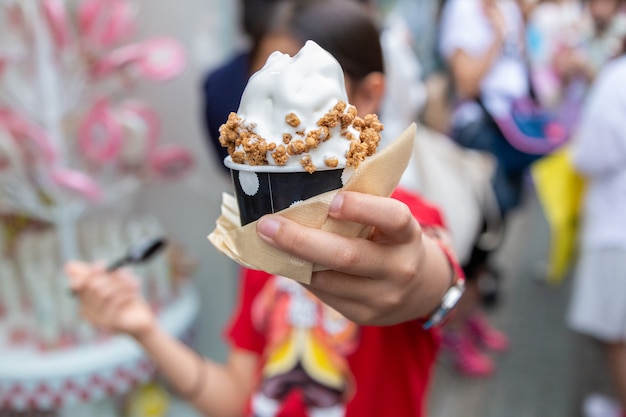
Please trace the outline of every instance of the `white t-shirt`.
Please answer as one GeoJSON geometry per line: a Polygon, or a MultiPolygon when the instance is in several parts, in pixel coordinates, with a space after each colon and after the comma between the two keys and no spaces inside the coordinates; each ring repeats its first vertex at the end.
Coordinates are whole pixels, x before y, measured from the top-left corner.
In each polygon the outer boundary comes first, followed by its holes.
{"type": "MultiPolygon", "coordinates": [[[[514,0],[497,0],[497,4],[506,22],[509,29],[501,55],[496,60],[481,82],[481,96],[486,106],[494,112],[508,111],[508,104],[514,99],[528,95],[529,89],[528,72],[523,58],[524,26],[522,15],[514,0]]],[[[448,0],[442,15],[439,49],[445,58],[450,58],[456,51],[461,50],[473,56],[479,57],[485,54],[495,41],[495,35],[490,22],[484,12],[482,0],[448,0]]]]}
{"type": "Polygon", "coordinates": [[[626,248],[626,56],[608,63],[598,76],[588,98],[579,129],[573,145],[573,163],[589,180],[586,193],[582,245],[586,248],[626,248]]]}

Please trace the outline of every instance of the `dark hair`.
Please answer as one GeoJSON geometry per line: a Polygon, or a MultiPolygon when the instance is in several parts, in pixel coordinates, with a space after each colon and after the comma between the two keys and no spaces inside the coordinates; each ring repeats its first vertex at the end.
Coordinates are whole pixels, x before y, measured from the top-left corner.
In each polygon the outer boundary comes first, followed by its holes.
{"type": "Polygon", "coordinates": [[[266,34],[285,33],[298,40],[303,44],[308,40],[313,40],[330,53],[338,60],[345,73],[358,82],[373,72],[384,72],[383,56],[378,29],[370,9],[362,3],[352,0],[301,0],[279,2],[274,10],[273,18],[268,23],[266,34]]]}
{"type": "MultiPolygon", "coordinates": [[[[271,18],[275,4],[280,2],[283,0],[240,0],[241,10],[241,21],[244,32],[252,38],[253,40],[264,34],[267,23],[271,18]]],[[[355,2],[373,7],[375,7],[375,0],[354,0],[355,2]]],[[[290,0],[295,3],[301,1],[308,1],[306,0],[290,0]]]]}

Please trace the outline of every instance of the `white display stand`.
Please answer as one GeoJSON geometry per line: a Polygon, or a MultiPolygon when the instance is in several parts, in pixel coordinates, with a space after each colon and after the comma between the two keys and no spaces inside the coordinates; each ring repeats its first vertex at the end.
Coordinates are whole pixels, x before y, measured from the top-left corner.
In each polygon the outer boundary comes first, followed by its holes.
{"type": "MultiPolygon", "coordinates": [[[[4,344],[2,324],[0,322],[0,410],[24,411],[29,410],[69,410],[73,407],[88,408],[90,403],[96,403],[103,399],[122,395],[150,379],[154,372],[154,366],[134,340],[125,335],[113,336],[92,345],[47,353],[24,349],[12,349],[4,344]]],[[[199,297],[190,281],[181,285],[179,295],[159,315],[159,321],[167,332],[175,337],[182,338],[188,333],[199,309],[199,297]]]]}
{"type": "MultiPolygon", "coordinates": [[[[0,0],[0,417],[16,413],[60,415],[73,408],[82,410],[81,417],[100,417],[93,404],[111,404],[110,399],[126,393],[152,377],[155,368],[131,337],[101,335],[77,316],[78,302],[66,292],[67,278],[61,270],[67,260],[117,259],[128,247],[146,239],[168,234],[148,213],[129,213],[127,209],[138,189],[145,184],[172,183],[182,178],[193,166],[192,152],[174,143],[162,143],[160,117],[149,105],[130,94],[142,82],[169,82],[182,72],[186,62],[184,49],[176,40],[161,36],[135,40],[141,6],[141,0],[0,0]]],[[[140,267],[148,304],[161,306],[157,316],[167,332],[179,338],[187,336],[200,303],[190,281],[180,282],[171,276],[177,268],[164,253],[140,267]]]]}

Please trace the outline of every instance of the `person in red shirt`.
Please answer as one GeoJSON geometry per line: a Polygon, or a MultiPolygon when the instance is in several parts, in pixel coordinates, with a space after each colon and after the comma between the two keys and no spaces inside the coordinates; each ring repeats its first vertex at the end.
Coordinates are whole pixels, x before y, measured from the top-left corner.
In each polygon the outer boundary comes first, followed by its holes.
{"type": "MultiPolygon", "coordinates": [[[[80,300],[83,315],[98,327],[132,335],[152,358],[171,384],[203,414],[214,416],[298,416],[419,417],[425,415],[426,394],[439,344],[438,327],[426,328],[448,291],[462,274],[446,242],[444,223],[438,210],[415,195],[399,189],[389,198],[351,192],[338,192],[329,208],[329,217],[373,227],[368,239],[349,238],[299,225],[277,214],[263,217],[256,223],[259,236],[270,245],[327,268],[313,274],[310,285],[303,285],[258,271],[242,270],[241,290],[236,309],[225,333],[232,347],[225,365],[200,356],[162,330],[139,290],[137,279],[122,269],[108,274],[102,266],[73,262],[66,267],[71,287],[80,300]]],[[[261,40],[255,49],[263,60],[273,49],[293,54],[310,38],[336,57],[344,69],[350,102],[363,114],[376,113],[384,90],[383,64],[378,32],[369,10],[351,0],[315,0],[284,3],[274,26],[261,40]],[[367,45],[366,54],[358,45],[367,45]]]]}
{"type": "MultiPolygon", "coordinates": [[[[321,384],[307,384],[296,374],[292,382],[284,381],[292,390],[275,393],[274,397],[282,401],[271,402],[267,395],[257,392],[254,405],[268,413],[252,415],[307,416],[321,415],[325,416],[344,415],[344,405],[341,401],[346,399],[345,416],[422,416],[428,384],[439,345],[439,329],[423,330],[423,320],[415,319],[389,326],[359,326],[356,332],[337,325],[335,318],[330,335],[323,335],[325,340],[335,340],[349,333],[352,340],[345,344],[353,344],[345,354],[344,360],[349,372],[346,390],[349,398],[342,398],[343,390],[338,387],[336,401],[332,406],[322,407],[324,401],[329,400],[328,395],[317,398],[321,384]]],[[[267,348],[273,338],[270,332],[261,332],[255,322],[258,315],[258,300],[269,294],[264,294],[267,288],[275,287],[274,280],[281,279],[263,272],[243,269],[242,276],[240,303],[226,334],[232,345],[239,349],[254,352],[262,358],[267,358],[267,348]]],[[[424,232],[440,240],[446,234],[440,211],[419,197],[398,188],[391,197],[406,204],[424,232]]],[[[289,310],[281,307],[282,302],[276,291],[270,291],[277,318],[289,323],[289,310]]],[[[307,325],[323,327],[324,316],[317,316],[317,323],[307,325]]],[[[297,295],[290,297],[298,301],[298,307],[307,302],[297,295]]],[[[290,284],[305,291],[303,286],[289,280],[290,284]]],[[[283,327],[283,323],[274,322],[274,329],[283,327]]],[[[288,288],[285,293],[293,293],[294,289],[288,288]]],[[[317,374],[314,370],[308,374],[317,374]]]]}

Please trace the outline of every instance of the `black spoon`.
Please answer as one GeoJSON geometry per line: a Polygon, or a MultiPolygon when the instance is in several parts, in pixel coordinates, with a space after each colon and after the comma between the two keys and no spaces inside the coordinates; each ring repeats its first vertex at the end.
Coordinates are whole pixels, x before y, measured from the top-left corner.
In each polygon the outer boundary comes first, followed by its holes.
{"type": "Polygon", "coordinates": [[[107,267],[106,272],[112,272],[126,265],[142,263],[148,260],[165,247],[167,243],[164,238],[156,238],[131,247],[125,256],[113,262],[107,267]]]}

